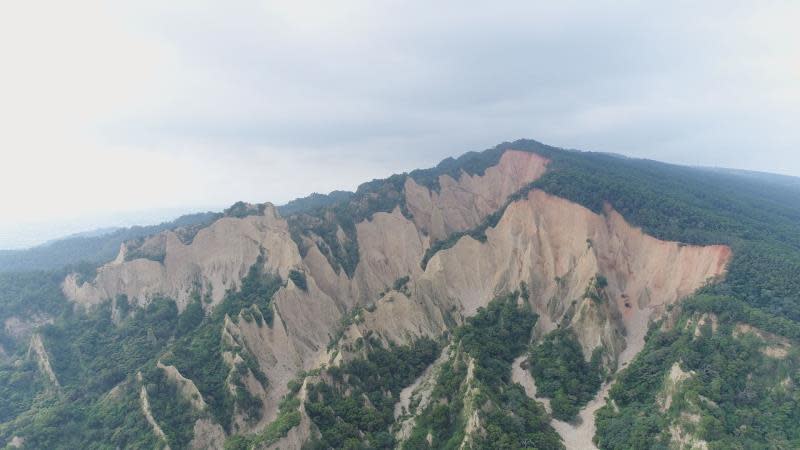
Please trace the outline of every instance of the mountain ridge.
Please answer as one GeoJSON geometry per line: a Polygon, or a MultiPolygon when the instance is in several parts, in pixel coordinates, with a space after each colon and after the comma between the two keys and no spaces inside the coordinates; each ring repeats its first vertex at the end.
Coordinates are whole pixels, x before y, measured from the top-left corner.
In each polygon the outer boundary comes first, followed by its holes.
{"type": "MultiPolygon", "coordinates": [[[[800,208],[783,187],[765,187],[725,174],[709,176],[695,169],[602,154],[567,151],[524,139],[442,162],[439,166],[362,184],[355,193],[282,216],[274,205],[237,203],[211,223],[188,234],[171,230],[123,244],[116,259],[95,271],[68,275],[57,289],[67,297],[33,310],[22,304],[0,318],[20,322],[34,311],[44,320],[2,340],[5,357],[19,360],[26,339],[38,339],[60,386],[58,390],[79,399],[115,433],[94,441],[131,445],[137,439],[172,448],[219,446],[221,435],[228,448],[431,447],[539,444],[542,448],[621,448],[643,438],[649,444],[701,445],[727,438],[681,419],[683,412],[705,418],[716,413],[688,397],[642,415],[637,408],[694,392],[685,385],[662,392],[655,380],[667,379],[674,364],[688,374],[701,372],[702,359],[676,360],[682,348],[715,339],[739,346],[743,335],[762,334],[751,355],[787,370],[797,361],[794,344],[798,307],[795,268],[800,268],[794,221],[800,208]],[[521,364],[551,368],[533,372],[533,385],[550,398],[546,409],[534,393],[511,382],[521,364]],[[114,393],[119,411],[147,411],[125,426],[97,400],[114,393]],[[648,379],[641,403],[632,402],[617,385],[637,380],[648,379]],[[583,390],[557,367],[571,367],[584,379],[601,381],[583,390]],[[105,366],[97,352],[124,355],[115,367],[105,366]],[[100,347],[82,347],[90,331],[104,337],[100,347]],[[669,350],[668,365],[653,367],[654,355],[669,350]],[[661,421],[661,434],[633,417],[661,421]],[[608,408],[604,396],[613,397],[622,409],[608,408]],[[93,373],[96,382],[82,385],[84,373],[93,373]]],[[[0,423],[0,436],[43,446],[52,436],[22,415],[0,423]]],[[[24,397],[16,407],[37,415],[36,399],[24,397]]],[[[58,412],[68,406],[30,386],[58,412]]],[[[772,378],[760,374],[758,388],[773,386],[772,378]]],[[[704,392],[722,406],[729,397],[704,392]]]]}
{"type": "MultiPolygon", "coordinates": [[[[222,293],[236,288],[223,280],[234,280],[249,266],[255,263],[260,245],[250,246],[249,256],[220,274],[201,269],[200,276],[192,272],[156,281],[162,272],[168,277],[181,267],[219,268],[222,261],[231,261],[223,249],[242,248],[242,243],[225,240],[202,251],[214,259],[181,261],[184,249],[205,245],[209,236],[231,237],[244,232],[260,243],[266,256],[264,272],[276,272],[284,280],[292,270],[305,273],[309,284],[308,294],[287,284],[285,290],[278,291],[274,300],[276,320],[279,319],[291,334],[281,339],[289,339],[290,346],[278,350],[270,340],[254,336],[242,338],[247,348],[273,348],[272,357],[294,358],[304,354],[307,362],[324,356],[312,349],[299,350],[308,341],[323,344],[327,339],[315,333],[296,335],[296,330],[306,328],[299,324],[313,316],[317,321],[314,326],[322,331],[335,329],[336,322],[319,321],[322,316],[306,308],[290,313],[289,307],[310,302],[319,305],[322,298],[329,298],[328,316],[341,318],[342,312],[372,303],[370,301],[391,286],[395,279],[410,276],[410,291],[417,302],[428,304],[421,310],[412,305],[399,311],[378,301],[374,312],[365,312],[366,329],[357,333],[371,332],[385,342],[409,343],[405,334],[416,329],[420,336],[439,336],[447,327],[443,317],[453,312],[437,311],[437,303],[450,298],[456,313],[448,318],[458,324],[477,310],[497,293],[521,283],[534,287],[533,296],[578,298],[596,274],[610,270],[593,258],[600,247],[588,247],[592,253],[586,262],[559,262],[559,254],[544,254],[533,258],[552,262],[531,269],[531,275],[515,277],[495,287],[479,285],[466,288],[472,284],[460,274],[480,274],[480,269],[443,261],[443,254],[473,252],[468,260],[480,261],[479,241],[459,241],[453,248],[437,252],[423,272],[421,268],[422,253],[430,242],[470,229],[501,208],[514,193],[520,197],[511,202],[511,209],[500,213],[501,220],[487,231],[489,248],[498,245],[492,235],[516,212],[516,204],[535,202],[534,211],[569,211],[573,206],[552,202],[551,198],[540,191],[518,194],[519,191],[542,177],[550,161],[533,152],[515,150],[513,146],[485,155],[475,154],[440,165],[442,172],[432,184],[429,171],[415,178],[413,174],[389,182],[374,192],[375,182],[363,184],[354,198],[346,200],[364,219],[353,224],[353,234],[349,237],[339,223],[331,239],[344,248],[351,239],[351,249],[357,260],[354,271],[343,270],[334,276],[337,262],[332,251],[326,258],[329,266],[314,258],[332,245],[314,231],[319,228],[301,230],[300,241],[308,247],[305,256],[285,246],[298,238],[289,239],[291,222],[283,221],[269,203],[257,207],[237,204],[206,232],[203,230],[186,246],[170,236],[171,231],[151,244],[163,249],[155,251],[159,259],[128,259],[125,247],[115,262],[100,269],[96,283],[86,286],[73,277],[67,278],[64,288],[67,297],[82,305],[95,305],[105,299],[123,296],[143,308],[151,296],[168,296],[178,302],[179,312],[189,305],[195,277],[211,284],[207,290],[201,286],[199,296],[211,295],[210,303],[203,306],[210,310],[224,299],[222,293]],[[462,170],[457,179],[450,176],[454,164],[465,161],[470,171],[462,170]],[[237,231],[239,219],[251,224],[254,231],[237,231]],[[554,277],[563,277],[567,292],[551,284],[554,277]],[[381,319],[385,307],[395,312],[395,320],[381,319]],[[534,274],[550,272],[545,267],[556,263],[556,272],[543,276],[534,274]],[[370,204],[371,198],[384,196],[377,204],[370,204]],[[446,272],[448,267],[459,267],[458,272],[446,272]],[[262,238],[255,230],[267,230],[262,238]],[[136,278],[144,284],[130,284],[136,278]],[[126,286],[123,290],[115,290],[117,286],[126,286]]],[[[563,314],[575,314],[575,323],[589,320],[585,326],[577,327],[585,353],[589,355],[598,344],[609,351],[603,363],[613,371],[625,347],[642,347],[643,330],[640,325],[613,325],[612,314],[619,314],[624,323],[622,310],[569,313],[567,304],[546,313],[548,307],[542,304],[535,309],[545,327],[561,320],[563,314]],[[634,340],[629,345],[615,336],[630,334],[634,340]],[[593,327],[599,328],[587,335],[582,332],[593,327]]],[[[603,246],[611,238],[601,237],[606,229],[629,235],[632,231],[617,224],[620,218],[594,225],[596,231],[581,231],[580,228],[564,236],[586,235],[577,247],[570,243],[572,258],[582,258],[589,240],[603,246]]],[[[671,298],[670,294],[650,294],[660,302],[671,303],[701,286],[707,277],[721,275],[728,257],[724,250],[716,263],[698,272],[701,278],[671,298]]],[[[268,379],[290,382],[289,374],[270,365],[264,355],[259,364],[268,379]]],[[[272,399],[267,392],[262,400],[266,406],[265,416],[274,418],[276,401],[287,392],[276,386],[272,399]]],[[[546,220],[566,224],[592,222],[594,215],[587,211],[565,221],[557,214],[546,220]]],[[[317,367],[308,362],[296,367],[294,371],[312,370],[317,367]]],[[[235,335],[250,336],[241,325],[230,332],[235,335]]],[[[517,223],[535,223],[544,219],[517,218],[517,223]]],[[[342,204],[328,206],[321,218],[342,204]]],[[[499,255],[511,255],[516,249],[506,248],[499,255]]],[[[643,295],[634,290],[629,293],[634,299],[643,295]]],[[[693,247],[674,248],[684,253],[693,247]]],[[[638,300],[640,307],[652,300],[638,300]]],[[[152,239],[144,241],[143,247],[149,246],[152,239]]]]}

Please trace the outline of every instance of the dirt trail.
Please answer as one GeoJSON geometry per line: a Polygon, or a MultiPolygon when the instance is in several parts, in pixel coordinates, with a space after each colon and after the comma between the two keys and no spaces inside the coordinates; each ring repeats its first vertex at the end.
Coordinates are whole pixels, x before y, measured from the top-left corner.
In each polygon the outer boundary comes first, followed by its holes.
{"type": "MultiPolygon", "coordinates": [[[[611,385],[607,383],[602,388],[594,399],[579,413],[580,423],[575,425],[555,419],[551,419],[551,424],[562,438],[567,450],[583,450],[598,449],[592,441],[596,430],[594,419],[595,412],[605,404],[605,400],[611,385]]],[[[525,360],[526,356],[521,356],[514,360],[512,367],[512,382],[520,383],[529,397],[543,403],[547,412],[551,414],[551,409],[549,399],[543,398],[536,398],[537,389],[533,378],[528,371],[521,367],[521,363],[525,360]]]]}
{"type": "Polygon", "coordinates": [[[409,410],[412,399],[417,398],[419,402],[416,412],[417,414],[429,404],[431,394],[435,385],[438,374],[441,367],[450,357],[450,347],[446,346],[442,351],[440,355],[412,384],[401,391],[399,401],[395,404],[394,411],[395,420],[399,420],[400,428],[396,436],[401,442],[409,437],[416,420],[416,415],[403,416],[411,412],[409,410]]]}
{"type": "Polygon", "coordinates": [[[605,399],[611,386],[610,384],[605,384],[598,393],[596,397],[583,409],[579,412],[580,424],[574,425],[554,419],[551,423],[558,433],[562,436],[565,445],[568,450],[572,449],[579,450],[598,449],[592,441],[596,431],[596,427],[594,419],[595,412],[605,404],[605,399]]]}
{"type": "Polygon", "coordinates": [[[512,364],[512,382],[519,383],[523,388],[529,397],[543,404],[548,414],[552,413],[551,412],[550,400],[546,398],[536,398],[537,392],[537,388],[534,380],[529,371],[525,369],[521,366],[528,356],[526,354],[515,359],[512,364]]]}

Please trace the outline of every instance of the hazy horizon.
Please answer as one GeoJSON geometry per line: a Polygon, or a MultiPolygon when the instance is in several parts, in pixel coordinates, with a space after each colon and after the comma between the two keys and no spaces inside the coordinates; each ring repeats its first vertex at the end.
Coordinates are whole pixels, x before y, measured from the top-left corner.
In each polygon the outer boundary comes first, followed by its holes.
{"type": "Polygon", "coordinates": [[[800,4],[789,2],[738,4],[723,2],[654,4],[650,2],[509,2],[503,5],[412,2],[170,2],[145,1],[129,4],[83,1],[45,5],[33,2],[5,4],[0,15],[0,47],[5,59],[0,77],[0,193],[0,248],[27,246],[77,232],[113,225],[121,217],[147,216],[155,211],[194,211],[224,207],[238,200],[281,203],[316,192],[351,190],[365,181],[436,164],[442,159],[526,136],[557,147],[616,153],[685,165],[722,167],[800,176],[800,30],[795,23],[800,4]]]}
{"type": "MultiPolygon", "coordinates": [[[[108,228],[120,228],[153,225],[171,221],[182,215],[204,212],[221,212],[235,202],[222,205],[154,209],[137,211],[108,212],[37,223],[21,223],[8,228],[0,227],[0,250],[23,250],[66,238],[82,233],[92,232],[108,228]]],[[[336,190],[354,191],[361,184],[379,178],[385,178],[398,172],[393,172],[386,175],[359,180],[355,185],[322,192],[307,192],[285,200],[277,201],[269,199],[239,199],[255,203],[271,203],[277,206],[283,205],[294,199],[305,197],[314,193],[327,194],[336,190]]],[[[800,177],[769,172],[753,171],[716,166],[688,166],[700,169],[735,171],[786,177],[796,181],[800,188],[800,177]]],[[[432,166],[416,167],[406,171],[434,167],[432,166]]],[[[622,157],[631,157],[633,156],[610,152],[622,157]]],[[[455,158],[466,152],[450,155],[455,158]]],[[[663,163],[675,164],[668,161],[658,161],[663,163]]]]}

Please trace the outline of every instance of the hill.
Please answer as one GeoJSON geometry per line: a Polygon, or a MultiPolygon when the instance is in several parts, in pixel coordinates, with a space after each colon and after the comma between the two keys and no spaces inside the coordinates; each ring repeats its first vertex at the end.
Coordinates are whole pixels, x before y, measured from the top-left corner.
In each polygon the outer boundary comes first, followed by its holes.
{"type": "Polygon", "coordinates": [[[112,262],[47,272],[0,274],[0,361],[0,441],[38,448],[118,447],[133,448],[592,448],[794,448],[800,446],[798,372],[800,357],[800,195],[791,179],[723,170],[685,167],[609,154],[560,149],[526,139],[444,160],[437,166],[362,184],[355,192],[313,196],[279,207],[239,203],[192,230],[170,227],[124,242],[112,262]]]}

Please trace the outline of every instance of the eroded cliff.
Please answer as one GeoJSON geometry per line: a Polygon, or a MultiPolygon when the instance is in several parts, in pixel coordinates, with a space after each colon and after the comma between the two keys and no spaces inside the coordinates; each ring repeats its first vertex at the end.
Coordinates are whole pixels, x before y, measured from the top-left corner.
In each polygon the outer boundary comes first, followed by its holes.
{"type": "MultiPolygon", "coordinates": [[[[390,211],[376,212],[354,226],[359,260],[351,277],[331,263],[329,251],[313,232],[301,238],[306,248],[300,249],[287,221],[268,204],[262,211],[242,217],[224,217],[202,229],[188,242],[171,230],[152,237],[139,245],[132,259],[130,248],[124,244],[117,259],[99,269],[95,279],[82,283],[76,274],[68,277],[62,286],[67,297],[86,308],[123,295],[138,306],[160,296],[174,298],[182,311],[195,295],[208,300],[203,305],[208,312],[222,301],[227,291],[237,289],[248,270],[264,255],[262,271],[278,274],[285,282],[272,299],[273,324],[233,316],[224,322],[224,334],[251,353],[270,382],[266,389],[247,386],[264,404],[264,417],[255,425],[237,418],[238,431],[259,431],[276,418],[280,401],[289,391],[287,385],[297,374],[352,358],[356,341],[367,336],[402,344],[421,336],[438,337],[499,295],[520,289],[539,319],[535,328],[537,337],[560,326],[574,330],[587,359],[597,347],[602,348],[605,366],[612,371],[629,361],[642,347],[647,326],[672,304],[724,274],[731,252],[727,246],[695,246],[658,240],[631,226],[610,207],[601,214],[534,188],[506,206],[509,197],[531,185],[546,171],[548,160],[535,153],[507,150],[496,164],[481,173],[439,176],[437,188],[428,188],[407,176],[403,185],[402,202],[390,211]],[[464,235],[453,245],[436,252],[422,269],[422,258],[434,242],[473,228],[497,211],[503,211],[497,224],[485,230],[485,241],[464,235]],[[298,286],[289,275],[292,270],[303,274],[306,286],[298,286]],[[346,320],[357,310],[359,320],[346,320]]],[[[335,236],[343,243],[351,239],[339,227],[335,236]]],[[[304,433],[315,433],[303,414],[304,433]]],[[[309,436],[291,436],[296,443],[309,436]]]]}

